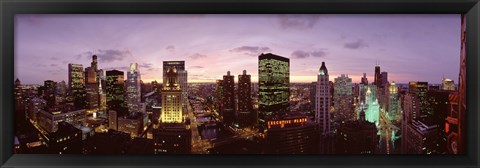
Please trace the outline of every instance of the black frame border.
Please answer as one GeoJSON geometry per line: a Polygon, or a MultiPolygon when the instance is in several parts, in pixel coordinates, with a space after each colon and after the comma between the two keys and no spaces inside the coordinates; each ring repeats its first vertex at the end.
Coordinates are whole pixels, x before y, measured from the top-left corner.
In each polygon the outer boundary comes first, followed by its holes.
{"type": "Polygon", "coordinates": [[[478,102],[480,95],[478,88],[479,84],[479,76],[480,20],[480,3],[476,0],[297,0],[161,0],[103,0],[99,1],[91,0],[63,0],[2,0],[0,4],[0,52],[0,131],[0,166],[5,167],[174,167],[240,167],[244,166],[255,167],[385,167],[403,167],[407,166],[424,167],[478,167],[480,149],[478,137],[480,133],[478,102]],[[13,120],[14,42],[14,15],[25,13],[52,14],[195,14],[318,14],[326,13],[331,14],[343,13],[348,14],[360,13],[369,14],[445,14],[462,13],[466,14],[467,34],[466,50],[467,90],[467,155],[434,155],[430,156],[408,155],[395,155],[391,156],[379,155],[246,155],[190,155],[146,156],[131,155],[127,156],[91,155],[32,155],[20,154],[12,155],[13,149],[13,120]]]}

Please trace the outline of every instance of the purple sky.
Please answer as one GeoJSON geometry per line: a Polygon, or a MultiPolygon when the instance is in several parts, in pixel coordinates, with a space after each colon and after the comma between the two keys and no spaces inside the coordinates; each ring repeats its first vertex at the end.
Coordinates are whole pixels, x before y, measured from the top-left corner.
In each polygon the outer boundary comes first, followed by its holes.
{"type": "Polygon", "coordinates": [[[373,81],[374,66],[377,60],[383,71],[388,71],[389,82],[405,83],[409,81],[427,81],[431,83],[440,83],[443,76],[453,79],[457,84],[459,68],[460,38],[460,15],[314,15],[53,15],[23,14],[15,17],[15,75],[25,84],[42,84],[44,80],[67,81],[68,63],[82,64],[87,68],[90,64],[92,52],[99,56],[99,67],[105,70],[118,69],[126,71],[130,63],[139,62],[143,82],[149,82],[153,80],[162,81],[162,61],[171,60],[185,60],[190,82],[213,82],[229,71],[237,77],[245,68],[254,82],[258,81],[258,55],[263,52],[269,52],[290,58],[291,82],[309,82],[316,81],[316,76],[322,61],[326,62],[331,81],[342,74],[348,74],[355,82],[359,82],[363,72],[367,73],[369,83],[373,81]]]}

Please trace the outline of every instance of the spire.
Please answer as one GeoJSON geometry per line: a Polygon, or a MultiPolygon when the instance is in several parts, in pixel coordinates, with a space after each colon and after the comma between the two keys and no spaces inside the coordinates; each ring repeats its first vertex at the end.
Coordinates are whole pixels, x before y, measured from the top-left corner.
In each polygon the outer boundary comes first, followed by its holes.
{"type": "Polygon", "coordinates": [[[325,65],[325,62],[322,62],[322,64],[319,70],[319,75],[328,75],[328,71],[325,65]]]}

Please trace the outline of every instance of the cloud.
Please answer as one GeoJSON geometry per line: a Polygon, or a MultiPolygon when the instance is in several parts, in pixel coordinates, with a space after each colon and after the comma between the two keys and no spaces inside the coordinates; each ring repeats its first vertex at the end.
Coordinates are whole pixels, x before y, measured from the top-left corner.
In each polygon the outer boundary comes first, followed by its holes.
{"type": "Polygon", "coordinates": [[[306,58],[311,56],[314,57],[325,57],[327,55],[327,51],[326,53],[325,49],[321,49],[313,51],[296,50],[293,53],[292,51],[291,57],[294,58],[301,59],[306,58]]]}
{"type": "Polygon", "coordinates": [[[125,58],[133,55],[132,54],[129,50],[105,49],[107,50],[105,50],[99,49],[101,50],[96,50],[96,52],[94,54],[92,51],[88,51],[77,55],[77,59],[81,59],[80,58],[85,56],[89,58],[93,55],[97,55],[99,61],[106,63],[117,61],[121,61],[125,58]]]}
{"type": "Polygon", "coordinates": [[[169,47],[168,45],[165,49],[170,52],[173,53],[175,53],[175,46],[171,45],[169,47]]]}
{"type": "Polygon", "coordinates": [[[152,68],[153,64],[149,63],[144,63],[137,65],[141,68],[149,69],[152,68]]]}
{"type": "Polygon", "coordinates": [[[350,49],[359,49],[363,48],[368,47],[368,44],[361,39],[358,40],[353,42],[348,42],[344,44],[344,47],[350,49]]]}
{"type": "Polygon", "coordinates": [[[271,49],[267,47],[251,46],[243,46],[235,48],[231,50],[230,51],[230,52],[241,53],[251,56],[257,56],[261,54],[262,53],[266,52],[270,52],[271,50],[271,49]]]}
{"type": "Polygon", "coordinates": [[[317,23],[319,19],[319,15],[280,15],[278,21],[280,25],[281,28],[285,30],[304,30],[313,28],[317,23]]]}
{"type": "Polygon", "coordinates": [[[198,69],[205,68],[202,66],[192,66],[189,68],[198,69]]]}
{"type": "Polygon", "coordinates": [[[297,58],[301,59],[302,58],[306,58],[310,56],[310,53],[306,52],[302,50],[298,50],[294,51],[291,55],[293,58],[297,58]]]}
{"type": "Polygon", "coordinates": [[[208,55],[198,54],[200,53],[196,53],[192,55],[189,57],[193,59],[206,58],[207,56],[208,55]]]}

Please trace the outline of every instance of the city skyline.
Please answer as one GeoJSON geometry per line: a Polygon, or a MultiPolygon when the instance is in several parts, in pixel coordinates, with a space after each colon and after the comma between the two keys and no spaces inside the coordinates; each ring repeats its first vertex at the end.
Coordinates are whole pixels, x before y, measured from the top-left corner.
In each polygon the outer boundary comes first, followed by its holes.
{"type": "Polygon", "coordinates": [[[237,76],[245,70],[250,74],[254,83],[258,81],[258,56],[262,53],[273,53],[290,58],[291,82],[314,82],[322,61],[328,63],[330,80],[347,73],[354,83],[358,83],[365,72],[369,81],[373,81],[374,67],[378,62],[382,71],[389,72],[389,80],[398,83],[407,83],[411,81],[423,81],[440,84],[443,77],[452,79],[456,82],[459,70],[460,40],[460,15],[237,15],[41,15],[24,14],[16,16],[15,41],[15,78],[20,78],[24,84],[42,84],[44,74],[51,74],[48,79],[56,81],[67,80],[68,63],[88,65],[93,54],[98,56],[99,67],[105,70],[115,69],[127,72],[131,63],[137,63],[142,74],[142,80],[146,83],[156,80],[162,82],[162,61],[185,60],[185,67],[189,72],[189,82],[214,82],[230,71],[237,83],[237,76]]]}

